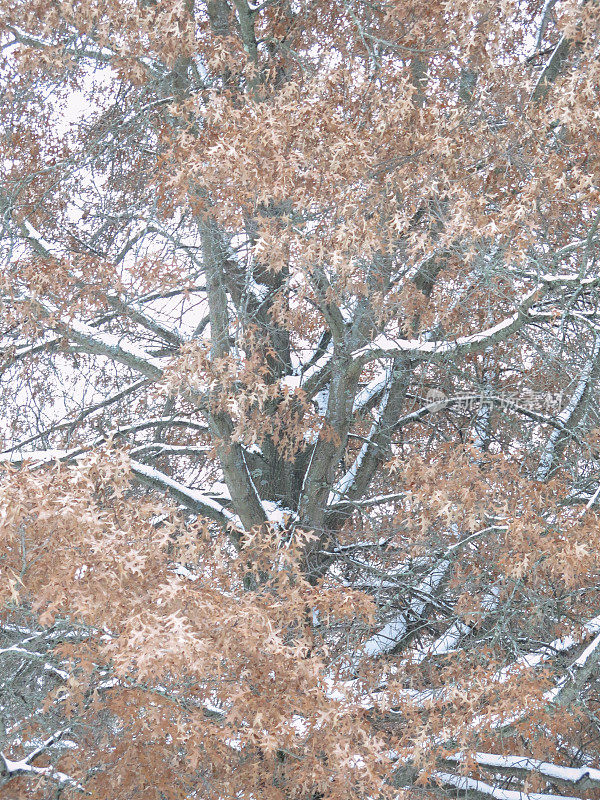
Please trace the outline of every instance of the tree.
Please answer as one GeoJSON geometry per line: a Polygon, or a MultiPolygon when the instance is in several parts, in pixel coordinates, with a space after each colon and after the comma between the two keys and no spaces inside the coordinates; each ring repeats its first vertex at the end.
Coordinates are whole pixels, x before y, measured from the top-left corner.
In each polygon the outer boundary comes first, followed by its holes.
{"type": "Polygon", "coordinates": [[[368,798],[411,795],[520,798],[595,797],[599,786],[600,533],[596,508],[600,493],[597,386],[600,377],[598,109],[600,19],[595,1],[417,3],[410,0],[220,0],[168,2],[157,0],[4,0],[0,5],[2,52],[1,142],[3,471],[0,492],[2,555],[2,797],[195,798],[368,798]]]}

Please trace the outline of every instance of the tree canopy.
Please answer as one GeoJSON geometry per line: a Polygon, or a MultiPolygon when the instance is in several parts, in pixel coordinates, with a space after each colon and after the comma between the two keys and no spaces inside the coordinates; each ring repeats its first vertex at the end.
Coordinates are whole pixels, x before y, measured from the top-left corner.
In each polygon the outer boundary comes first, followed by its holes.
{"type": "Polygon", "coordinates": [[[0,338],[0,538],[0,798],[330,800],[459,796],[500,800],[596,798],[600,787],[600,423],[600,271],[600,15],[596,0],[420,0],[0,0],[0,338]]]}

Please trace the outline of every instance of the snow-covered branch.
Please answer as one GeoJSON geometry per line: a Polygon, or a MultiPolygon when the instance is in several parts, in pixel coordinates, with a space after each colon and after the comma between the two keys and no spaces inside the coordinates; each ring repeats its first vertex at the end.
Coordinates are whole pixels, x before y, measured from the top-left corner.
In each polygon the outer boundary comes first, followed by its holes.
{"type": "Polygon", "coordinates": [[[87,352],[104,356],[123,364],[141,373],[150,378],[157,379],[162,378],[164,362],[151,356],[141,347],[128,341],[126,337],[99,331],[84,323],[75,319],[66,320],[59,315],[56,309],[48,301],[30,300],[31,304],[46,321],[50,327],[59,331],[78,344],[87,352]]]}
{"type": "Polygon", "coordinates": [[[511,316],[491,327],[474,334],[457,337],[455,341],[442,340],[430,341],[423,339],[394,339],[382,334],[367,345],[353,352],[353,357],[364,364],[372,360],[406,357],[412,361],[435,360],[451,355],[456,356],[484,350],[491,345],[505,340],[528,324],[536,320],[536,316],[531,310],[535,303],[541,299],[548,287],[542,284],[528,294],[521,302],[517,311],[511,316]]]}
{"type": "Polygon", "coordinates": [[[353,463],[342,478],[338,481],[332,489],[329,495],[328,502],[329,506],[343,499],[348,493],[354,484],[361,465],[379,428],[379,423],[387,405],[391,389],[391,374],[388,374],[387,379],[384,385],[384,395],[380,403],[376,413],[376,418],[367,437],[353,463]]]}
{"type": "Polygon", "coordinates": [[[494,798],[494,800],[580,800],[580,798],[553,794],[533,793],[505,789],[477,780],[464,776],[439,771],[432,774],[432,779],[445,786],[450,786],[465,792],[469,797],[494,798]]]}
{"type": "Polygon", "coordinates": [[[209,517],[226,526],[239,527],[240,522],[238,516],[206,494],[190,488],[166,475],[157,469],[132,460],[131,466],[134,476],[144,484],[157,489],[168,492],[181,503],[198,515],[209,517]]]}
{"type": "MultiPolygon", "coordinates": [[[[517,775],[524,777],[531,773],[537,773],[551,781],[566,785],[576,785],[582,791],[600,787],[600,770],[589,767],[567,767],[527,757],[484,753],[475,753],[470,757],[480,766],[504,773],[517,775]]],[[[462,753],[446,756],[445,761],[452,763],[463,763],[466,759],[466,755],[462,753]]]]}
{"type": "Polygon", "coordinates": [[[362,645],[355,659],[359,660],[364,657],[377,657],[390,652],[398,645],[407,634],[411,624],[420,619],[433,594],[447,574],[450,564],[448,560],[442,558],[414,590],[414,596],[410,603],[408,611],[398,614],[362,645]]]}
{"type": "Polygon", "coordinates": [[[69,785],[83,792],[85,788],[77,781],[70,776],[56,769],[52,766],[42,767],[37,767],[30,763],[63,737],[70,729],[66,728],[57,731],[48,738],[25,757],[17,761],[10,760],[4,752],[0,752],[0,768],[2,776],[7,780],[18,775],[25,775],[38,778],[46,778],[62,785],[69,785]]]}
{"type": "Polygon", "coordinates": [[[598,374],[600,370],[600,335],[596,335],[592,353],[586,361],[574,392],[568,404],[560,413],[557,420],[559,426],[551,434],[542,454],[538,468],[537,475],[538,480],[544,481],[548,479],[562,450],[566,444],[570,432],[577,423],[581,416],[585,399],[589,394],[598,379],[598,374]]]}

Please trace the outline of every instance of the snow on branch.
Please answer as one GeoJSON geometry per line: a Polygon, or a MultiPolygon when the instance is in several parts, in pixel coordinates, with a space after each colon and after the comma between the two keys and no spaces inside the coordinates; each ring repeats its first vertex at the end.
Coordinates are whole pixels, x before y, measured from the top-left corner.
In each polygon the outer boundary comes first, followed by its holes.
{"type": "Polygon", "coordinates": [[[358,392],[355,398],[353,408],[353,413],[361,410],[372,401],[372,399],[385,390],[390,378],[388,371],[385,375],[378,375],[374,378],[363,388],[358,392]]]}
{"type": "Polygon", "coordinates": [[[45,450],[36,450],[22,451],[18,452],[14,450],[0,453],[0,463],[20,464],[26,461],[30,461],[36,464],[46,463],[59,460],[64,460],[79,451],[70,451],[62,449],[47,449],[45,450]]]}
{"type": "MultiPolygon", "coordinates": [[[[137,370],[147,377],[156,379],[162,377],[163,371],[161,361],[151,356],[136,344],[127,341],[124,337],[101,332],[80,321],[73,319],[67,321],[61,318],[56,308],[48,301],[43,302],[39,299],[29,298],[29,302],[38,313],[49,322],[52,328],[67,336],[89,352],[106,356],[137,370]]],[[[26,220],[21,225],[22,234],[36,252],[43,257],[59,260],[62,256],[61,251],[43,238],[41,234],[26,220]]],[[[118,310],[129,310],[137,322],[175,343],[180,345],[181,339],[148,318],[140,311],[133,312],[128,306],[112,296],[107,295],[108,305],[117,303],[118,310]]]]}
{"type": "Polygon", "coordinates": [[[408,355],[413,360],[437,359],[451,354],[456,356],[482,350],[494,343],[503,341],[529,323],[535,320],[537,316],[530,310],[549,288],[542,283],[528,294],[521,302],[517,311],[512,315],[494,326],[474,334],[458,337],[453,341],[427,341],[423,339],[393,339],[383,334],[377,337],[367,345],[355,351],[352,357],[364,363],[382,358],[396,358],[408,355]]]}
{"type": "Polygon", "coordinates": [[[407,633],[411,623],[422,615],[432,594],[440,584],[446,575],[450,565],[450,561],[443,559],[436,564],[434,568],[413,591],[415,595],[411,602],[407,612],[400,613],[363,644],[358,654],[358,660],[362,657],[377,657],[390,652],[397,646],[407,633]]]}
{"type": "Polygon", "coordinates": [[[384,385],[384,395],[375,414],[375,418],[368,436],[361,448],[352,465],[332,489],[329,495],[327,504],[330,506],[343,499],[351,489],[355,483],[359,469],[364,459],[368,452],[374,438],[379,429],[379,425],[389,399],[391,388],[391,372],[388,371],[384,385]]]}
{"type": "Polygon", "coordinates": [[[57,731],[53,734],[24,758],[17,761],[10,760],[4,753],[0,751],[0,772],[5,779],[9,779],[17,775],[24,775],[47,778],[56,782],[60,785],[69,785],[81,791],[85,791],[83,786],[70,776],[50,766],[44,767],[36,767],[31,762],[47,749],[60,740],[62,736],[71,729],[66,728],[57,731]]]}
{"type": "MultiPolygon", "coordinates": [[[[557,702],[557,696],[564,690],[569,676],[573,678],[577,669],[582,669],[592,654],[596,652],[600,644],[600,615],[582,625],[579,635],[573,634],[555,640],[532,652],[522,656],[489,677],[489,685],[502,684],[519,677],[524,671],[535,668],[549,661],[558,655],[574,648],[591,635],[597,636],[570,667],[567,679],[561,679],[555,688],[545,693],[544,698],[546,702],[557,702]]],[[[420,705],[433,701],[445,702],[450,696],[452,687],[449,683],[440,688],[417,691],[408,689],[403,696],[410,698],[413,703],[420,705]]],[[[387,643],[382,634],[387,636],[388,648],[381,652],[389,652],[396,646],[388,638],[397,631],[391,624],[396,622],[397,630],[402,636],[400,618],[395,619],[367,642],[374,648],[378,636],[382,635],[381,645],[387,643]]],[[[489,722],[486,717],[475,717],[471,728],[476,729],[489,722]]],[[[505,723],[500,720],[495,720],[490,727],[497,729],[505,723]]],[[[522,717],[524,712],[517,712],[516,716],[511,716],[511,723],[522,717]]],[[[426,656],[437,654],[427,651],[426,656]]],[[[434,645],[441,643],[442,636],[434,645]]],[[[449,564],[449,560],[439,562],[449,564]]]]}
{"type": "Polygon", "coordinates": [[[456,620],[453,624],[430,645],[425,649],[417,652],[413,659],[417,664],[428,658],[450,653],[454,651],[460,640],[471,633],[472,628],[460,620],[456,620]]]}
{"type": "Polygon", "coordinates": [[[573,425],[577,423],[578,413],[586,394],[593,385],[597,376],[597,372],[600,361],[600,335],[596,337],[592,354],[585,364],[575,390],[568,404],[558,416],[559,427],[552,432],[544,449],[537,472],[537,479],[543,481],[547,480],[556,461],[556,455],[573,425]]]}
{"type": "MultiPolygon", "coordinates": [[[[169,477],[155,468],[132,459],[130,463],[133,474],[140,482],[148,486],[162,490],[167,491],[185,506],[197,514],[211,518],[224,525],[239,526],[239,518],[223,505],[208,495],[187,486],[169,477]]],[[[22,452],[6,452],[0,454],[0,463],[20,464],[26,461],[33,462],[34,467],[38,465],[54,461],[62,461],[82,455],[85,451],[85,447],[70,451],[54,449],[22,452]]],[[[200,448],[184,448],[188,451],[200,452],[200,448]]]]}
{"type": "Polygon", "coordinates": [[[597,616],[583,625],[580,637],[569,635],[555,640],[539,649],[521,657],[495,674],[494,680],[501,683],[519,674],[523,669],[532,668],[547,661],[559,653],[564,652],[571,649],[581,642],[581,639],[599,632],[600,628],[600,616],[597,616]]]}
{"type": "Polygon", "coordinates": [[[570,666],[566,674],[553,689],[546,692],[544,696],[546,700],[562,705],[567,705],[574,701],[582,685],[587,679],[600,658],[600,633],[570,666]]]}
{"type": "Polygon", "coordinates": [[[232,525],[239,528],[240,522],[238,516],[207,495],[197,490],[190,488],[166,475],[155,468],[132,460],[131,465],[133,474],[145,485],[167,491],[188,508],[197,514],[211,518],[224,525],[232,525]]]}
{"type": "Polygon", "coordinates": [[[129,341],[123,336],[101,332],[80,321],[73,319],[67,321],[59,317],[56,310],[47,302],[43,303],[39,300],[31,300],[32,304],[49,323],[54,328],[67,336],[78,344],[89,353],[102,355],[119,362],[143,374],[147,377],[157,379],[161,378],[163,374],[163,362],[147,353],[143,348],[129,341]]]}
{"type": "Polygon", "coordinates": [[[331,510],[336,510],[340,507],[344,507],[344,505],[348,504],[356,508],[367,508],[393,502],[397,500],[402,499],[406,496],[405,492],[390,493],[392,494],[379,495],[350,501],[346,501],[342,503],[335,504],[331,506],[331,510]]]}
{"type": "Polygon", "coordinates": [[[434,772],[432,778],[443,785],[451,786],[463,791],[467,792],[470,796],[474,794],[482,796],[495,798],[495,800],[580,800],[580,798],[574,797],[568,797],[554,794],[532,793],[527,793],[519,791],[502,789],[469,777],[442,772],[434,772]]]}
{"type": "MultiPolygon", "coordinates": [[[[500,755],[484,753],[474,753],[471,758],[479,765],[488,768],[523,775],[533,772],[537,773],[551,780],[566,784],[575,784],[582,790],[600,787],[600,770],[589,767],[566,767],[531,758],[511,755],[500,755]]],[[[445,761],[460,763],[465,761],[466,755],[460,752],[445,758],[445,761]]]]}

